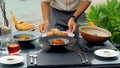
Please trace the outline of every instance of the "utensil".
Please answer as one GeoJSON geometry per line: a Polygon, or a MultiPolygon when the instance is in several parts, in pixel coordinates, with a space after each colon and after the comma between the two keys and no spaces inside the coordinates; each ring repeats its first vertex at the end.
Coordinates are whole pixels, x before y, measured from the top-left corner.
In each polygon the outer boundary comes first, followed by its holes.
{"type": "MultiPolygon", "coordinates": [[[[71,46],[73,47],[75,52],[78,53],[79,56],[81,57],[83,65],[84,64],[89,62],[87,61],[89,61],[86,53],[82,51],[78,45],[76,44],[75,46],[71,46]]],[[[78,43],[77,41],[76,43],[78,43]]]]}
{"type": "Polygon", "coordinates": [[[87,63],[86,62],[86,61],[83,56],[79,51],[80,50],[76,49],[78,51],[76,51],[81,58],[83,64],[87,63]]]}
{"type": "Polygon", "coordinates": [[[37,65],[37,54],[33,54],[34,62],[35,65],[37,65]]]}
{"type": "Polygon", "coordinates": [[[73,49],[81,58],[83,64],[87,63],[86,62],[84,58],[80,52],[79,53],[79,48],[78,48],[75,46],[71,46],[72,49],[73,47],[73,49]]]}
{"type": "MultiPolygon", "coordinates": [[[[88,59],[87,54],[80,49],[79,50],[80,52],[84,57],[87,64],[89,60],[88,59]]],[[[81,46],[77,45],[78,48],[81,48],[79,47],[81,46]]],[[[77,42],[79,45],[78,41],[77,42]]]]}
{"type": "MultiPolygon", "coordinates": [[[[86,53],[81,50],[79,45],[75,45],[77,46],[78,49],[79,47],[79,51],[82,55],[83,57],[84,55],[85,61],[87,64],[88,62],[89,61],[86,53]]],[[[78,42],[77,40],[77,44],[80,44],[78,42]]]]}
{"type": "Polygon", "coordinates": [[[33,57],[32,52],[29,53],[30,59],[30,63],[33,64],[33,57]]]}

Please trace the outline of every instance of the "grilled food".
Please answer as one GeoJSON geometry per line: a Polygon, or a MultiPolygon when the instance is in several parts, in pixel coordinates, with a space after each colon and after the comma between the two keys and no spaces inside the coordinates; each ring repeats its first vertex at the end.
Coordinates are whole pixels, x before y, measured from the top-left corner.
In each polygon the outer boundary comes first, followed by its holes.
{"type": "Polygon", "coordinates": [[[17,30],[22,31],[32,30],[36,27],[32,24],[30,24],[26,22],[18,22],[13,13],[11,11],[11,16],[13,23],[14,23],[17,30]]]}
{"type": "Polygon", "coordinates": [[[53,39],[51,43],[53,45],[65,45],[65,44],[64,40],[60,39],[53,39]]]}
{"type": "Polygon", "coordinates": [[[52,31],[53,35],[60,36],[69,36],[67,35],[69,34],[62,31],[57,30],[59,29],[54,28],[52,30],[51,28],[51,33],[52,31]]]}

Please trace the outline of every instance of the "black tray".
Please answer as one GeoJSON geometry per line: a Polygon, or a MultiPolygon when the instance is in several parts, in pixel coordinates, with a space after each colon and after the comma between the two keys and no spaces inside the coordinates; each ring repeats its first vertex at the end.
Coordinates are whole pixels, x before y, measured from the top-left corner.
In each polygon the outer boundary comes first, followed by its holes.
{"type": "MultiPolygon", "coordinates": [[[[76,53],[72,51],[66,51],[68,52],[60,53],[46,52],[42,52],[38,54],[37,63],[37,65],[35,66],[42,67],[77,67],[87,65],[91,65],[89,64],[83,64],[81,60],[81,57],[76,53]]],[[[29,67],[33,67],[34,65],[35,64],[30,64],[30,58],[28,58],[28,63],[29,67]]]]}

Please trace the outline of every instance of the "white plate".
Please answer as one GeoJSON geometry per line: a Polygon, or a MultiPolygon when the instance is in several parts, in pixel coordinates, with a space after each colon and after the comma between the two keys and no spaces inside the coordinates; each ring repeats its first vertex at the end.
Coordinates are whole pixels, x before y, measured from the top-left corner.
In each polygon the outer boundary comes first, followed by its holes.
{"type": "Polygon", "coordinates": [[[116,57],[119,53],[118,51],[115,51],[111,49],[100,49],[98,50],[97,50],[93,53],[96,55],[102,57],[107,57],[105,58],[109,57],[108,58],[112,57],[116,57]]]}
{"type": "MultiPolygon", "coordinates": [[[[74,33],[71,32],[61,31],[69,34],[67,35],[70,37],[74,37],[74,33]]],[[[45,32],[47,33],[42,33],[42,37],[46,37],[48,33],[53,33],[51,32],[45,32]]]]}
{"type": "Polygon", "coordinates": [[[24,61],[24,57],[20,56],[4,56],[0,58],[0,63],[5,64],[11,65],[12,64],[16,64],[20,63],[24,61]]]}

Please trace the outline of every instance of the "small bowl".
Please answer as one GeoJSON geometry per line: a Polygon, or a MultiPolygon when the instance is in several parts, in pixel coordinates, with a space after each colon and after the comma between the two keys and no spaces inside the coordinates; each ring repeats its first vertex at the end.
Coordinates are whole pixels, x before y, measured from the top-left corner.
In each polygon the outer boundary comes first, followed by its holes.
{"type": "Polygon", "coordinates": [[[34,47],[33,43],[31,42],[35,41],[35,40],[40,38],[41,36],[40,32],[32,31],[18,31],[13,33],[12,34],[12,39],[18,42],[22,48],[29,48],[27,47],[31,48],[34,47]],[[22,36],[26,36],[30,38],[28,39],[17,39],[22,36]]]}
{"type": "Polygon", "coordinates": [[[94,43],[99,43],[104,42],[110,38],[111,37],[111,33],[105,29],[95,26],[81,26],[80,28],[80,32],[82,36],[86,41],[94,43]]]}
{"type": "Polygon", "coordinates": [[[17,41],[31,41],[36,39],[40,37],[42,35],[38,32],[34,31],[17,31],[13,33],[12,34],[12,38],[17,41]],[[17,39],[20,37],[29,37],[29,39],[17,39]]]}
{"type": "Polygon", "coordinates": [[[69,48],[68,46],[70,46],[68,45],[72,46],[76,43],[76,39],[72,37],[66,36],[47,36],[42,38],[38,41],[42,44],[43,44],[42,49],[43,51],[54,52],[63,52],[70,49],[69,48]],[[56,45],[58,46],[52,45],[50,44],[53,39],[63,39],[65,41],[65,45],[56,45]]]}
{"type": "Polygon", "coordinates": [[[48,40],[50,45],[53,46],[64,46],[68,44],[69,44],[69,40],[65,38],[53,38],[55,39],[50,39],[48,40]],[[64,42],[64,44],[57,44],[59,45],[55,44],[56,45],[52,44],[52,42],[53,40],[63,40],[64,42]]]}
{"type": "Polygon", "coordinates": [[[35,36],[31,34],[16,34],[13,38],[18,41],[28,41],[32,40],[33,36],[34,38],[35,36]],[[22,37],[23,37],[23,38],[22,39],[22,37]]]}
{"type": "Polygon", "coordinates": [[[69,44],[69,40],[65,38],[53,38],[48,40],[50,46],[53,47],[64,47],[68,45],[69,44]],[[57,44],[59,45],[55,44],[56,45],[52,44],[52,42],[53,40],[63,40],[64,42],[64,44],[57,44]]]}

